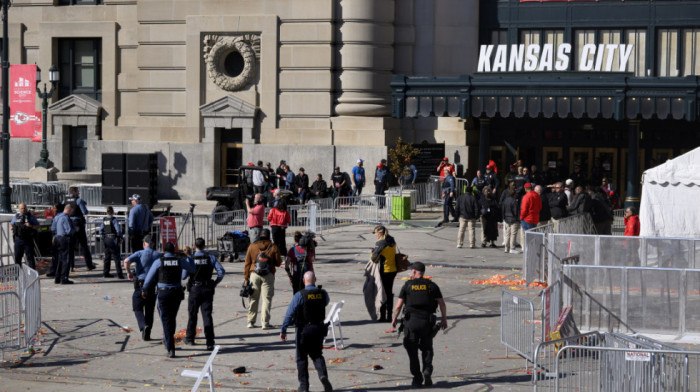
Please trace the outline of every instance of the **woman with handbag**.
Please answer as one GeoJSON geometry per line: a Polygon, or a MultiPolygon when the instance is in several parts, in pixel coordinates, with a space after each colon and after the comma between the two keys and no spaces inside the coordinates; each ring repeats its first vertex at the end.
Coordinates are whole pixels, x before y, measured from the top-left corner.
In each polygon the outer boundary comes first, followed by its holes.
{"type": "Polygon", "coordinates": [[[371,256],[371,261],[375,263],[380,263],[379,270],[383,288],[387,299],[385,303],[380,306],[379,322],[390,322],[392,318],[391,314],[393,306],[393,283],[397,274],[396,257],[396,250],[397,244],[393,237],[389,235],[386,227],[379,225],[374,228],[374,233],[377,240],[371,256]]]}

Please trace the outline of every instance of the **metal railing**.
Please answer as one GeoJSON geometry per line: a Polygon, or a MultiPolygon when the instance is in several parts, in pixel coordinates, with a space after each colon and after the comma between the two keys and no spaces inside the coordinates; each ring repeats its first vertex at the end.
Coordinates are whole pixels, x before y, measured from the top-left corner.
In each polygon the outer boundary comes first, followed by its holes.
{"type": "Polygon", "coordinates": [[[624,219],[624,215],[625,209],[618,209],[613,211],[613,218],[614,216],[612,227],[611,229],[612,235],[616,235],[620,236],[624,235],[625,227],[624,219]]]}
{"type": "Polygon", "coordinates": [[[36,271],[24,265],[11,264],[0,267],[0,350],[4,361],[4,350],[24,348],[31,344],[38,331],[41,324],[41,299],[40,280],[36,271]]]}
{"type": "Polygon", "coordinates": [[[9,185],[12,189],[11,200],[12,204],[25,203],[29,205],[45,205],[52,206],[62,201],[68,192],[68,184],[61,182],[34,182],[18,180],[12,180],[9,185]]]}
{"type": "Polygon", "coordinates": [[[535,391],[553,391],[555,388],[555,381],[557,373],[555,371],[557,354],[561,347],[570,345],[589,346],[598,346],[602,340],[602,336],[598,331],[591,332],[553,340],[545,341],[537,345],[534,354],[532,380],[535,391]]]}
{"type": "Polygon", "coordinates": [[[501,342],[506,348],[506,357],[509,349],[515,352],[527,360],[532,362],[534,357],[535,343],[535,310],[533,301],[529,299],[504,289],[501,296],[501,342]]]}
{"type": "Polygon", "coordinates": [[[102,183],[96,183],[94,184],[78,184],[72,185],[78,187],[80,193],[80,197],[86,202],[87,206],[98,206],[102,205],[102,183]]]}

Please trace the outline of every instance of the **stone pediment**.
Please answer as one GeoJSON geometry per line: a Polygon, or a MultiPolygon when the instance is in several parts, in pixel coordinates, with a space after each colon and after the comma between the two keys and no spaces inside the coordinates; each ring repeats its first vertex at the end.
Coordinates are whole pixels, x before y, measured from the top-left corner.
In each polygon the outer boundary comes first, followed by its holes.
{"type": "Polygon", "coordinates": [[[254,118],[258,109],[253,105],[238,98],[233,96],[225,96],[217,100],[206,104],[200,107],[200,112],[203,118],[221,117],[228,118],[254,118]]]}
{"type": "Polygon", "coordinates": [[[102,103],[85,95],[79,94],[73,94],[50,105],[48,108],[52,116],[93,116],[98,117],[102,108],[102,103]]]}

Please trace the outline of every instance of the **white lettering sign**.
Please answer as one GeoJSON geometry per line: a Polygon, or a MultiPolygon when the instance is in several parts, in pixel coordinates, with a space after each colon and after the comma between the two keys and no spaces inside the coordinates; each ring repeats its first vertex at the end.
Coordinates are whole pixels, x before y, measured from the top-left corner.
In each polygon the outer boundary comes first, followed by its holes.
{"type": "MultiPolygon", "coordinates": [[[[477,71],[481,73],[502,72],[540,72],[563,71],[570,70],[572,45],[568,43],[563,43],[555,47],[553,44],[535,45],[481,45],[480,50],[477,71]]],[[[621,44],[585,44],[581,49],[580,56],[575,64],[575,71],[588,72],[626,72],[632,52],[633,45],[621,44]]]]}
{"type": "Polygon", "coordinates": [[[647,352],[625,352],[625,357],[626,361],[645,362],[649,362],[651,358],[651,354],[647,352]]]}

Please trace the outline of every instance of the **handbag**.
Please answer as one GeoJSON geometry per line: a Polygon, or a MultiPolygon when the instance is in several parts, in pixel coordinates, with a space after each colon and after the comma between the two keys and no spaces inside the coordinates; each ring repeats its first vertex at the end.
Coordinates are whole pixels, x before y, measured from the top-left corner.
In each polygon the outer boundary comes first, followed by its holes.
{"type": "Polygon", "coordinates": [[[408,255],[404,254],[399,252],[396,253],[395,258],[395,262],[397,270],[397,272],[403,272],[408,270],[411,264],[408,259],[408,255]]]}

